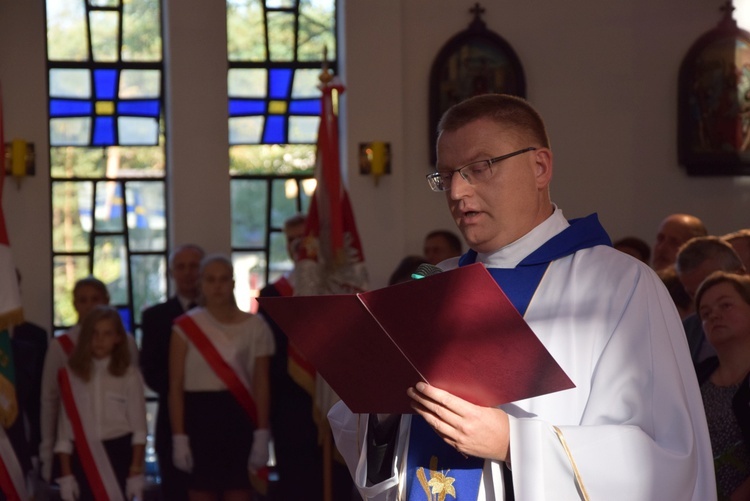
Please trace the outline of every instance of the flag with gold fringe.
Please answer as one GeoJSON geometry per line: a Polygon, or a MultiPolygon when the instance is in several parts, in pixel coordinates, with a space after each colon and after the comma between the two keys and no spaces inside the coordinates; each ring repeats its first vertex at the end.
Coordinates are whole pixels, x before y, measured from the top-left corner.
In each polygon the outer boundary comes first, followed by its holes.
{"type": "MultiPolygon", "coordinates": [[[[350,201],[341,179],[337,115],[335,109],[337,98],[344,90],[343,85],[324,68],[321,78],[321,116],[319,125],[315,175],[317,182],[306,220],[306,227],[295,268],[295,295],[346,294],[367,291],[368,281],[362,248],[350,201]]],[[[316,378],[316,391],[314,397],[318,408],[324,416],[338,398],[328,387],[320,388],[320,378],[316,378]]],[[[302,387],[310,387],[309,381],[301,381],[300,374],[310,377],[311,366],[305,370],[291,365],[290,373],[302,387]]]]}
{"type": "Polygon", "coordinates": [[[3,126],[2,89],[0,85],[0,424],[4,428],[0,429],[0,488],[7,499],[12,501],[28,499],[25,482],[25,477],[11,444],[4,430],[9,427],[16,421],[19,412],[15,390],[15,371],[10,336],[10,328],[23,322],[23,314],[21,306],[19,286],[13,258],[11,253],[7,229],[4,216],[2,199],[5,177],[5,142],[3,126]]]}
{"type": "MultiPolygon", "coordinates": [[[[366,291],[368,287],[368,278],[361,244],[348,194],[341,180],[338,126],[336,109],[339,95],[344,91],[343,84],[335,78],[325,64],[321,76],[321,113],[318,135],[315,175],[317,182],[316,189],[312,197],[306,221],[305,235],[299,248],[294,274],[295,295],[350,294],[366,291]]],[[[304,388],[312,389],[314,380],[314,419],[318,426],[319,438],[323,448],[324,490],[324,500],[329,501],[332,495],[331,461],[337,454],[332,444],[331,434],[326,415],[339,398],[326,382],[315,374],[314,368],[290,357],[289,371],[292,378],[304,388]]],[[[290,354],[298,355],[290,344],[290,354]]]]}
{"type": "Polygon", "coordinates": [[[2,197],[5,178],[5,141],[3,129],[2,106],[2,96],[0,87],[0,159],[2,159],[0,171],[0,423],[6,428],[14,422],[18,413],[15,391],[15,373],[10,342],[10,328],[22,322],[23,318],[18,283],[15,266],[10,247],[7,229],[2,204],[2,197]]]}

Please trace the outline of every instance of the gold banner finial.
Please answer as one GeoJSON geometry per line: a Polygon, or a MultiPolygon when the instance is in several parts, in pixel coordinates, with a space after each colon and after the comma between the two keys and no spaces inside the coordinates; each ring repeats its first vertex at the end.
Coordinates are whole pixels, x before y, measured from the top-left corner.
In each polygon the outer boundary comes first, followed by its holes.
{"type": "Polygon", "coordinates": [[[330,69],[327,54],[327,46],[323,46],[323,60],[321,72],[319,79],[323,85],[327,84],[333,79],[333,75],[330,69]]]}

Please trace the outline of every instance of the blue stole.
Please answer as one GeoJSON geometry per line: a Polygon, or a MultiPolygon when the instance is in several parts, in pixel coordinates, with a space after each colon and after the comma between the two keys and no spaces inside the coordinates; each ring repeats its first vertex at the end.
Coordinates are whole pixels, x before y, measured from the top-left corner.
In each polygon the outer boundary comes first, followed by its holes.
{"type": "MultiPolygon", "coordinates": [[[[407,464],[407,501],[430,501],[434,499],[446,499],[446,493],[458,501],[476,501],[484,462],[481,458],[465,457],[439,437],[420,415],[412,415],[407,464]]],[[[487,269],[519,312],[524,315],[533,296],[551,261],[572,254],[579,250],[600,245],[611,246],[611,240],[599,222],[596,213],[583,218],[570,220],[570,226],[550,239],[525,258],[514,268],[507,269],[495,268],[487,269]]],[[[470,250],[459,259],[459,266],[464,266],[475,262],[477,255],[476,251],[470,250]]]]}

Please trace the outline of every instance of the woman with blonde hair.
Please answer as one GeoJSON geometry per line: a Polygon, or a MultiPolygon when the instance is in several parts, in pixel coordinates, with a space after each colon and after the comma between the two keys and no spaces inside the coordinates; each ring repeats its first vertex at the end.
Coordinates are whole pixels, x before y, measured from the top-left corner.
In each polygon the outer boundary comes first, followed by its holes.
{"type": "Polygon", "coordinates": [[[203,258],[200,271],[201,306],[192,309],[175,321],[170,349],[170,380],[169,401],[173,440],[173,460],[175,467],[190,473],[188,481],[188,495],[192,501],[248,501],[253,498],[250,480],[268,462],[270,393],[269,384],[270,357],[274,352],[274,342],[271,330],[261,317],[244,312],[237,307],[234,297],[233,265],[229,259],[219,254],[203,258]]]}
{"type": "Polygon", "coordinates": [[[62,476],[57,479],[63,501],[106,499],[117,500],[137,498],[141,500],[145,482],[143,472],[145,447],[147,432],[144,384],[139,370],[131,365],[131,355],[124,326],[117,311],[109,306],[96,306],[83,319],[78,340],[66,367],[58,372],[58,382],[64,411],[60,414],[55,451],[59,457],[62,476]]]}

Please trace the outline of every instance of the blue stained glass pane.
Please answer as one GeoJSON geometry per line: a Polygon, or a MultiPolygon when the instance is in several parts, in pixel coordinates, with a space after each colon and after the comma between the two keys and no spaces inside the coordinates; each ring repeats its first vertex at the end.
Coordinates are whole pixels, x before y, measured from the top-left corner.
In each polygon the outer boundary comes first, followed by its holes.
{"type": "Polygon", "coordinates": [[[262,100],[229,99],[229,116],[236,116],[259,115],[266,113],[266,103],[262,100]]]}
{"type": "Polygon", "coordinates": [[[158,117],[160,112],[160,102],[157,100],[135,100],[133,101],[122,101],[118,103],[118,113],[122,115],[158,117]]]}
{"type": "Polygon", "coordinates": [[[269,71],[269,97],[272,99],[286,99],[289,95],[290,92],[293,73],[291,69],[273,69],[269,71]]]}
{"type": "Polygon", "coordinates": [[[289,107],[289,111],[291,114],[302,115],[319,115],[321,108],[321,104],[319,99],[307,99],[303,100],[291,100],[289,107]]]}
{"type": "Polygon", "coordinates": [[[111,100],[116,97],[117,85],[117,70],[105,69],[99,69],[94,71],[95,93],[97,99],[102,100],[111,100]]]}
{"type": "Polygon", "coordinates": [[[267,144],[280,143],[286,143],[285,133],[286,131],[286,119],[282,116],[268,116],[266,122],[266,128],[264,132],[263,143],[267,144]]]}
{"type": "Polygon", "coordinates": [[[111,145],[115,144],[114,123],[113,117],[96,117],[94,123],[94,130],[92,144],[97,146],[102,145],[111,145]]]}
{"type": "Polygon", "coordinates": [[[76,116],[87,116],[92,114],[92,103],[88,101],[67,100],[61,99],[50,99],[50,116],[53,117],[76,116]]]}

